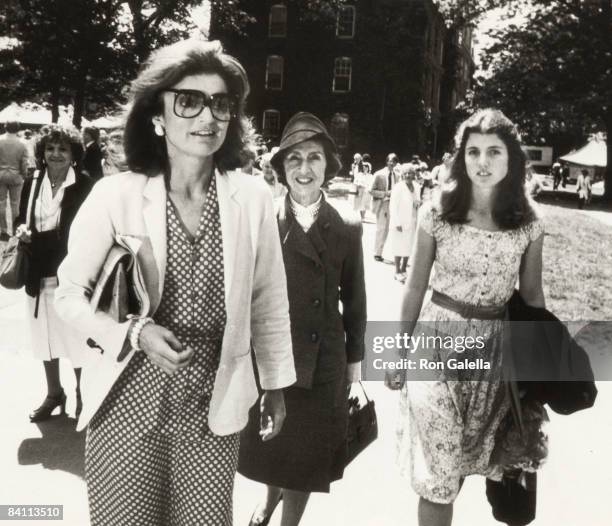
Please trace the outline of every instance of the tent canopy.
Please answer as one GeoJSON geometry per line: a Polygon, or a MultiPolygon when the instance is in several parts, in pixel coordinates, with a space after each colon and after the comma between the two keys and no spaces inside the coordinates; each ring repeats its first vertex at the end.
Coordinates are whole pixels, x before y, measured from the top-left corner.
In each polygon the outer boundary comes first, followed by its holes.
{"type": "Polygon", "coordinates": [[[574,164],[591,167],[606,167],[607,163],[607,150],[606,141],[599,139],[591,139],[586,145],[579,149],[571,152],[559,159],[574,164]]]}
{"type": "MultiPolygon", "coordinates": [[[[0,123],[4,123],[13,121],[26,125],[40,126],[52,123],[51,110],[41,105],[34,103],[24,103],[22,104],[12,103],[0,112],[0,123]]],[[[60,124],[72,124],[73,109],[72,106],[59,106],[59,118],[58,120],[60,124]]],[[[82,126],[90,124],[85,118],[81,118],[82,126]]]]}
{"type": "Polygon", "coordinates": [[[123,127],[123,122],[121,117],[115,116],[104,116],[93,120],[90,124],[98,128],[107,130],[119,128],[123,127]]]}

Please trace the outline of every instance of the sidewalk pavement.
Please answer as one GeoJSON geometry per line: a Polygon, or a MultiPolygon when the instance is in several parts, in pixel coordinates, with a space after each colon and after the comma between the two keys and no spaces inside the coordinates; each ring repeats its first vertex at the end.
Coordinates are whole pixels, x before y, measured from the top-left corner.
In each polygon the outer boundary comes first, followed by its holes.
{"type": "MultiPolygon", "coordinates": [[[[20,521],[20,524],[60,524],[68,526],[85,526],[89,525],[83,470],[84,434],[74,433],[74,378],[69,364],[62,363],[62,379],[68,398],[68,417],[57,417],[38,425],[29,423],[27,415],[44,397],[44,376],[42,366],[27,355],[29,349],[23,292],[0,290],[0,396],[3,418],[0,436],[0,504],[64,504],[63,522],[20,521]]],[[[612,383],[600,382],[596,407],[564,418],[551,412],[549,460],[538,475],[538,509],[534,526],[607,526],[612,523],[612,515],[609,494],[612,483],[612,383]]],[[[416,524],[418,499],[408,482],[398,474],[394,461],[398,393],[387,391],[380,382],[364,382],[368,395],[375,400],[379,423],[379,438],[348,467],[342,480],[333,484],[329,495],[313,494],[302,521],[302,525],[401,526],[416,524]]],[[[375,224],[364,223],[364,244],[369,314],[369,320],[394,319],[399,311],[402,286],[393,279],[393,266],[372,261],[372,252],[375,224]]],[[[485,494],[485,483],[483,477],[468,477],[455,506],[453,526],[492,526],[498,523],[492,518],[485,494]]],[[[263,493],[263,486],[237,476],[234,497],[234,523],[238,526],[246,526],[253,510],[263,493]]],[[[269,525],[277,526],[281,523],[278,511],[269,525]]]]}

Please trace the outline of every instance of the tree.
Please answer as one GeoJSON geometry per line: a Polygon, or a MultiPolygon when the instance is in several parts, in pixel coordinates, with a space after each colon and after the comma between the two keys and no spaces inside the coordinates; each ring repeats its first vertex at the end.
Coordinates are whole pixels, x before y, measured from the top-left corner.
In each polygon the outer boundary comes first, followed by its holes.
{"type": "MultiPolygon", "coordinates": [[[[501,108],[518,123],[532,141],[565,133],[584,138],[595,131],[606,131],[609,141],[612,125],[612,0],[555,0],[551,1],[533,0],[531,12],[525,24],[510,24],[506,27],[492,31],[495,42],[483,54],[484,75],[478,79],[475,95],[475,105],[493,105],[501,108]]],[[[605,187],[605,199],[612,202],[612,148],[608,147],[605,187]]]]}
{"type": "MultiPolygon", "coordinates": [[[[256,19],[252,16],[249,4],[262,1],[260,0],[210,0],[212,33],[234,33],[243,36],[248,25],[256,22],[256,19]]],[[[296,5],[300,8],[301,18],[306,21],[327,22],[333,22],[338,9],[341,5],[345,4],[347,0],[288,0],[284,3],[296,5]]]]}
{"type": "Polygon", "coordinates": [[[194,28],[188,9],[199,4],[201,0],[52,0],[3,0],[3,10],[0,16],[0,35],[10,38],[10,46],[0,50],[0,62],[4,75],[0,83],[4,101],[15,100],[50,101],[53,119],[57,120],[59,103],[73,102],[75,109],[73,121],[78,127],[88,104],[101,108],[108,108],[124,101],[124,87],[136,73],[139,66],[153,48],[183,38],[194,28]]]}

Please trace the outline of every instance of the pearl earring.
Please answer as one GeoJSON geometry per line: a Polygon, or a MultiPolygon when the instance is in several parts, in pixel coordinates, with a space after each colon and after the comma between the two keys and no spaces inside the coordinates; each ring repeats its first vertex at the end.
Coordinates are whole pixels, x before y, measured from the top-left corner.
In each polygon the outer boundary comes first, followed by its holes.
{"type": "Polygon", "coordinates": [[[157,122],[155,123],[154,124],[154,132],[157,136],[162,137],[166,134],[165,133],[163,126],[158,122],[157,122]]]}

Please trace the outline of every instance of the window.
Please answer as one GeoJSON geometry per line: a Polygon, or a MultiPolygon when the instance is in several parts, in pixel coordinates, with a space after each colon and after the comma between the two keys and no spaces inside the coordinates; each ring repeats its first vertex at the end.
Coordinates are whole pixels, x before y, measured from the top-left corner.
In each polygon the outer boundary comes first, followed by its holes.
{"type": "Polygon", "coordinates": [[[285,5],[279,4],[271,6],[269,18],[269,28],[268,37],[285,37],[287,33],[287,9],[285,5]]]}
{"type": "Polygon", "coordinates": [[[339,148],[343,148],[348,146],[349,138],[349,115],[345,113],[336,113],[332,118],[330,128],[330,134],[339,148]]]}
{"type": "Polygon", "coordinates": [[[339,57],[335,59],[334,66],[334,74],[332,91],[336,93],[341,92],[351,92],[352,63],[350,58],[346,57],[339,57]]]}
{"type": "Polygon", "coordinates": [[[536,161],[534,162],[542,161],[542,150],[526,149],[526,153],[528,161],[536,161]]]}
{"type": "Polygon", "coordinates": [[[356,11],[354,6],[340,6],[337,17],[336,34],[337,38],[353,38],[355,33],[355,13],[356,11]]]}
{"type": "Polygon", "coordinates": [[[271,55],[267,57],[266,76],[265,84],[267,90],[282,90],[283,84],[283,76],[284,62],[283,57],[275,55],[271,55]]]}
{"type": "Polygon", "coordinates": [[[276,110],[272,109],[268,109],[263,112],[263,117],[262,128],[264,137],[278,137],[280,133],[280,112],[276,110]]]}

